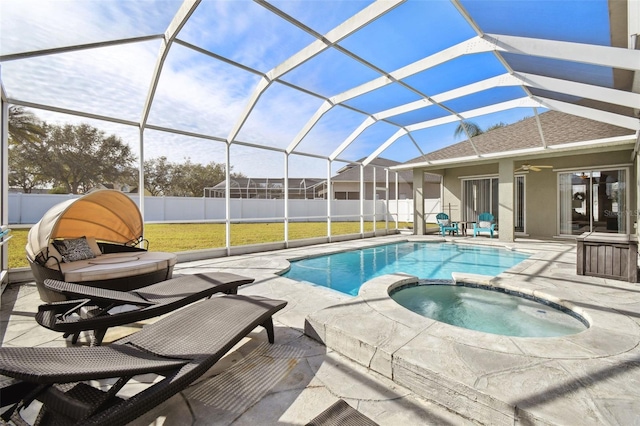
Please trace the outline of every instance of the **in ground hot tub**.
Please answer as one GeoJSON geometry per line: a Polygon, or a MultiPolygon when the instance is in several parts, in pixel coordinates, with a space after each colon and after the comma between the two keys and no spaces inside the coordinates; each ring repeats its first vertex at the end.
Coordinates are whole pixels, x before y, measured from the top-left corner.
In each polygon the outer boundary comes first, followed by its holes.
{"type": "Polygon", "coordinates": [[[576,334],[588,328],[588,322],[578,314],[565,307],[555,303],[518,292],[483,285],[431,283],[422,282],[396,288],[390,294],[391,298],[404,307],[423,316],[452,325],[478,331],[501,335],[523,337],[552,337],[576,334]]]}

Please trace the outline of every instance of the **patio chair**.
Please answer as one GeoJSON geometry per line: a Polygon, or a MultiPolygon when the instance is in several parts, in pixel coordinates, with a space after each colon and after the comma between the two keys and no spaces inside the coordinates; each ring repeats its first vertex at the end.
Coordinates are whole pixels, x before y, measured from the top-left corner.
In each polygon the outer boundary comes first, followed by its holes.
{"type": "Polygon", "coordinates": [[[208,370],[234,346],[260,325],[266,328],[269,342],[274,343],[273,315],[286,306],[287,302],[255,296],[226,295],[190,305],[108,346],[92,347],[0,347],[0,373],[15,380],[0,377],[0,384],[4,385],[0,406],[9,408],[1,415],[4,421],[12,420],[15,424],[25,424],[21,412],[35,399],[42,403],[36,423],[49,424],[113,425],[128,423],[184,389],[208,370]],[[154,373],[165,377],[126,399],[117,394],[134,375],[154,373]],[[97,381],[102,379],[117,379],[110,387],[97,381]]]}
{"type": "Polygon", "coordinates": [[[378,426],[378,424],[356,410],[343,400],[341,398],[309,422],[306,426],[378,426]]]}
{"type": "Polygon", "coordinates": [[[157,283],[128,292],[95,287],[47,279],[44,284],[47,289],[62,294],[68,298],[77,299],[40,305],[36,314],[36,321],[45,328],[64,333],[64,337],[73,336],[72,343],[76,343],[81,331],[93,330],[93,338],[92,345],[100,345],[108,328],[128,324],[162,315],[199,300],[210,297],[216,293],[237,294],[238,285],[252,283],[254,279],[226,272],[214,272],[201,274],[187,275],[157,283]]]}
{"type": "Polygon", "coordinates": [[[493,238],[494,230],[495,229],[494,216],[487,212],[483,212],[478,217],[478,221],[473,224],[473,236],[476,237],[478,233],[483,232],[490,232],[490,238],[493,238]]]}
{"type": "Polygon", "coordinates": [[[448,215],[445,213],[439,213],[436,217],[442,236],[444,237],[446,232],[453,234],[459,234],[458,222],[451,222],[448,215]]]}

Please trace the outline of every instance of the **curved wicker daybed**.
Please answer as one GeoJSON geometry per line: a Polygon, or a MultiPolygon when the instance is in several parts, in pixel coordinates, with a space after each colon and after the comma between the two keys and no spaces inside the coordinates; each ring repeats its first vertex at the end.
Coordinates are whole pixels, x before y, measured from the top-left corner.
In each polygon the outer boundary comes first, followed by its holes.
{"type": "Polygon", "coordinates": [[[177,257],[174,253],[150,252],[143,248],[143,219],[134,201],[122,192],[107,189],[93,191],[79,198],[67,200],[51,208],[29,232],[26,248],[27,256],[41,299],[46,302],[65,300],[65,296],[45,288],[43,280],[48,279],[79,283],[91,286],[126,291],[138,288],[171,278],[177,257]]]}

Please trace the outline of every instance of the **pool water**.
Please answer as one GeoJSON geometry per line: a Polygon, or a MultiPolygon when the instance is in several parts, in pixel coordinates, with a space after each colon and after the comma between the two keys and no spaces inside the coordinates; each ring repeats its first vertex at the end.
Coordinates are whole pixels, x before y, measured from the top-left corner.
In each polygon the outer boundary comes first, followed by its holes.
{"type": "Polygon", "coordinates": [[[522,337],[551,337],[575,334],[588,328],[575,314],[571,315],[552,306],[547,302],[546,304],[513,295],[485,289],[453,285],[417,285],[403,288],[392,293],[391,297],[398,303],[406,308],[423,316],[452,325],[493,334],[522,337]]]}
{"type": "Polygon", "coordinates": [[[450,243],[426,243],[404,242],[304,259],[291,262],[290,270],[282,275],[288,278],[327,287],[351,295],[357,295],[361,285],[371,279],[382,275],[401,272],[416,276],[422,279],[452,279],[452,272],[463,272],[495,276],[526,259],[529,255],[497,248],[464,246],[450,243]]]}

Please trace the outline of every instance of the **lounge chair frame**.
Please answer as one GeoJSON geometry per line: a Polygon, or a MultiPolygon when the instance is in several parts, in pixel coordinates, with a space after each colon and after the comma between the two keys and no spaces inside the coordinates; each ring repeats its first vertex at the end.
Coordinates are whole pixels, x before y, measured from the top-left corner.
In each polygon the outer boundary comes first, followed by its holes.
{"type": "Polygon", "coordinates": [[[53,280],[45,280],[46,288],[73,300],[52,303],[39,306],[35,319],[39,324],[51,330],[64,333],[64,337],[73,336],[72,343],[76,343],[80,333],[84,331],[93,330],[92,345],[101,345],[108,328],[137,322],[165,314],[201,299],[210,297],[216,293],[237,294],[238,286],[251,283],[255,279],[225,272],[213,272],[200,274],[186,275],[157,283],[128,292],[99,288],[53,280]],[[125,305],[132,309],[112,314],[108,312],[125,305]]]}
{"type": "Polygon", "coordinates": [[[13,397],[0,400],[2,407],[10,407],[3,415],[4,420],[20,424],[25,423],[19,413],[35,399],[43,403],[36,423],[47,424],[111,425],[128,423],[182,390],[203,374],[256,327],[261,325],[266,329],[269,342],[274,343],[273,315],[286,306],[287,302],[255,296],[225,295],[190,305],[109,346],[60,348],[34,347],[25,348],[7,347],[0,348],[0,374],[14,379],[0,381],[4,384],[3,395],[11,393],[13,397]],[[118,392],[134,375],[156,373],[165,378],[126,400],[118,396],[118,392]],[[117,382],[107,391],[92,386],[84,381],[115,378],[117,382]]]}
{"type": "Polygon", "coordinates": [[[307,426],[378,426],[378,424],[349,405],[346,401],[341,398],[305,425],[307,426]]]}

